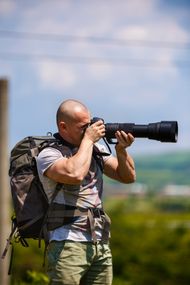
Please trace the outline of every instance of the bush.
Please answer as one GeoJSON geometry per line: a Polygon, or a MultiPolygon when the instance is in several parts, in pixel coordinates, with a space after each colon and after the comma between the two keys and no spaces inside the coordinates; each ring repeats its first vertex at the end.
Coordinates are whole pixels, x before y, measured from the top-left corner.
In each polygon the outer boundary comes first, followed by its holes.
{"type": "MultiPolygon", "coordinates": [[[[185,212],[175,213],[177,212],[168,212],[164,213],[160,211],[150,211],[151,207],[148,207],[149,211],[140,212],[136,211],[129,211],[127,203],[129,202],[122,201],[109,211],[112,221],[112,234],[111,243],[114,265],[114,284],[118,284],[143,285],[147,284],[156,285],[183,285],[190,284],[190,273],[189,269],[190,259],[190,233],[189,228],[190,214],[185,212]]],[[[136,209],[135,204],[133,209],[136,209]]]]}

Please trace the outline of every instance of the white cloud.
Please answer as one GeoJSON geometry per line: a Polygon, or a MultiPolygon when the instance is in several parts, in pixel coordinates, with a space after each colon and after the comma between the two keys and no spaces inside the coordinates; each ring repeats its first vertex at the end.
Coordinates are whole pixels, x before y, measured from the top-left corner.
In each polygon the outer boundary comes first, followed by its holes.
{"type": "Polygon", "coordinates": [[[38,66],[38,71],[41,81],[45,88],[51,88],[59,90],[66,89],[74,86],[76,81],[76,76],[70,65],[56,63],[54,62],[49,61],[44,63],[43,63],[38,66]]]}
{"type": "Polygon", "coordinates": [[[141,19],[143,17],[149,17],[153,11],[155,11],[157,7],[156,6],[158,2],[158,0],[143,0],[145,1],[139,0],[131,0],[127,1],[122,1],[126,3],[126,10],[123,10],[123,12],[127,13],[128,18],[129,17],[132,15],[137,15],[135,16],[141,19]]]}
{"type": "MultiPolygon", "coordinates": [[[[175,77],[178,73],[178,69],[176,65],[175,61],[183,55],[183,49],[178,49],[177,42],[181,42],[181,46],[185,45],[189,40],[189,33],[183,28],[179,25],[177,21],[171,17],[167,16],[167,18],[163,15],[160,16],[160,21],[152,23],[152,21],[148,20],[143,23],[145,24],[137,25],[128,25],[124,26],[119,30],[115,34],[116,38],[120,39],[129,40],[128,49],[128,55],[130,58],[143,59],[149,63],[153,62],[158,63],[157,66],[162,68],[160,75],[162,77],[164,72],[163,70],[164,68],[169,69],[171,74],[172,72],[175,77]]],[[[152,76],[151,71],[149,76],[152,76]]],[[[158,73],[155,75],[158,76],[158,73]]]]}
{"type": "MultiPolygon", "coordinates": [[[[170,68],[175,76],[177,73],[177,68],[174,63],[174,61],[178,55],[180,56],[181,51],[162,48],[162,45],[151,47],[151,41],[171,41],[180,40],[187,41],[189,36],[187,32],[179,25],[176,19],[172,15],[160,13],[158,6],[159,0],[146,0],[142,1],[136,0],[121,1],[117,2],[113,1],[101,1],[98,5],[92,1],[81,1],[80,5],[70,1],[52,3],[40,2],[37,6],[33,4],[25,6],[25,10],[22,15],[20,24],[23,29],[34,32],[64,35],[73,35],[99,37],[105,35],[106,38],[112,37],[123,39],[144,40],[150,42],[148,46],[140,44],[136,46],[135,44],[118,47],[111,46],[89,41],[75,42],[50,43],[46,42],[47,49],[44,44],[44,52],[56,53],[60,54],[83,57],[84,56],[110,58],[108,57],[118,58],[135,59],[139,60],[143,59],[153,61],[161,61],[161,67],[170,68]],[[46,17],[41,16],[46,14],[46,17]]],[[[93,78],[110,76],[112,63],[91,68],[88,68],[92,71],[88,74],[93,78]]],[[[39,45],[36,51],[40,50],[39,45]]],[[[78,74],[75,74],[76,79],[78,74]]]]}
{"type": "Polygon", "coordinates": [[[113,67],[112,65],[108,63],[108,64],[103,65],[99,64],[88,67],[88,69],[93,78],[98,80],[102,80],[106,79],[110,76],[112,75],[112,71],[113,67]]]}
{"type": "Polygon", "coordinates": [[[4,15],[3,16],[7,15],[11,13],[15,10],[16,4],[16,3],[10,0],[6,0],[6,1],[1,0],[0,5],[0,15],[4,15]]]}
{"type": "Polygon", "coordinates": [[[138,40],[142,40],[147,38],[147,35],[148,31],[144,28],[146,27],[139,25],[136,24],[132,25],[126,26],[120,29],[116,32],[116,36],[117,38],[127,40],[127,39],[132,40],[134,39],[138,40]]]}

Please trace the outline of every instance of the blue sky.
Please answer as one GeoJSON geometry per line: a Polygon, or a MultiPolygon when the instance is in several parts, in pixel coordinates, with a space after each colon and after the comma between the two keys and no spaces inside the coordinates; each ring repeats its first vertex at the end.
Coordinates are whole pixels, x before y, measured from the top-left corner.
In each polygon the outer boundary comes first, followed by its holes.
{"type": "Polygon", "coordinates": [[[137,138],[135,143],[131,148],[131,153],[141,153],[186,150],[190,150],[190,117],[189,113],[190,73],[190,1],[132,0],[101,0],[91,1],[84,0],[72,1],[61,0],[47,1],[0,0],[0,77],[7,77],[10,83],[9,102],[9,143],[11,148],[19,140],[28,135],[44,135],[49,131],[56,132],[55,114],[59,104],[65,99],[72,98],[82,101],[90,108],[92,116],[104,117],[105,122],[125,122],[143,124],[165,120],[178,121],[179,129],[178,144],[167,143],[137,138]]]}

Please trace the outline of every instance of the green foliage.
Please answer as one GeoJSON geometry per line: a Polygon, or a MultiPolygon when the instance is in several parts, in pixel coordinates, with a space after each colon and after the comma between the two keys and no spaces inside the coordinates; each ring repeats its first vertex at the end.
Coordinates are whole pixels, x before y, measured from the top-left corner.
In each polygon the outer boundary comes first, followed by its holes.
{"type": "MultiPolygon", "coordinates": [[[[105,201],[105,207],[112,220],[112,227],[111,246],[113,255],[114,271],[114,278],[113,285],[190,285],[190,272],[189,268],[190,260],[190,204],[188,199],[172,199],[160,197],[142,198],[129,197],[127,200],[110,199],[105,201]]],[[[38,249],[38,241],[30,241],[30,248],[24,248],[16,243],[13,264],[12,281],[11,285],[40,284],[48,284],[48,279],[42,267],[44,249],[38,249]]]]}
{"type": "Polygon", "coordinates": [[[190,214],[185,212],[168,212],[154,211],[149,207],[144,211],[138,211],[137,206],[140,202],[130,199],[130,201],[121,201],[113,207],[112,203],[112,209],[109,213],[112,219],[112,234],[111,245],[113,254],[114,266],[114,281],[113,285],[123,284],[138,285],[143,285],[147,284],[156,285],[183,285],[190,284],[190,274],[189,270],[190,258],[190,232],[189,228],[190,222],[190,214]],[[132,203],[134,207],[134,211],[130,211],[132,205],[128,203],[132,203]]]}
{"type": "Polygon", "coordinates": [[[45,269],[43,266],[44,258],[43,260],[44,250],[44,245],[42,245],[42,248],[39,248],[38,243],[38,241],[34,240],[30,239],[32,240],[27,240],[29,245],[29,247],[24,247],[19,243],[15,243],[13,244],[14,248],[13,260],[11,276],[11,285],[23,285],[27,284],[38,285],[44,284],[44,285],[48,284],[48,280],[49,280],[46,274],[45,273],[45,269]]]}
{"type": "Polygon", "coordinates": [[[25,285],[29,284],[36,285],[48,285],[49,283],[49,278],[44,274],[39,272],[27,270],[25,276],[25,278],[21,281],[12,281],[12,284],[17,285],[25,285]]]}
{"type": "Polygon", "coordinates": [[[48,284],[49,280],[47,276],[42,273],[33,271],[29,271],[28,269],[27,274],[27,282],[28,280],[27,284],[41,285],[42,284],[48,284]]]}
{"type": "Polygon", "coordinates": [[[154,199],[154,204],[153,202],[154,208],[158,209],[162,211],[177,212],[190,212],[190,200],[185,197],[177,197],[173,196],[175,197],[164,197],[166,198],[160,197],[161,198],[157,197],[158,198],[154,199]]]}

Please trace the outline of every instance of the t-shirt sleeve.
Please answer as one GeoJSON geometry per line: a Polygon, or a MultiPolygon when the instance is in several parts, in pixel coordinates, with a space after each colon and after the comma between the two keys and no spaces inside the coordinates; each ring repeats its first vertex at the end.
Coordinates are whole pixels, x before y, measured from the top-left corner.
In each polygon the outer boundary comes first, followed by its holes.
{"type": "Polygon", "coordinates": [[[54,148],[48,147],[43,150],[42,150],[36,159],[38,171],[40,175],[44,175],[45,171],[54,163],[60,159],[63,159],[63,157],[62,153],[58,150],[54,148]]]}

